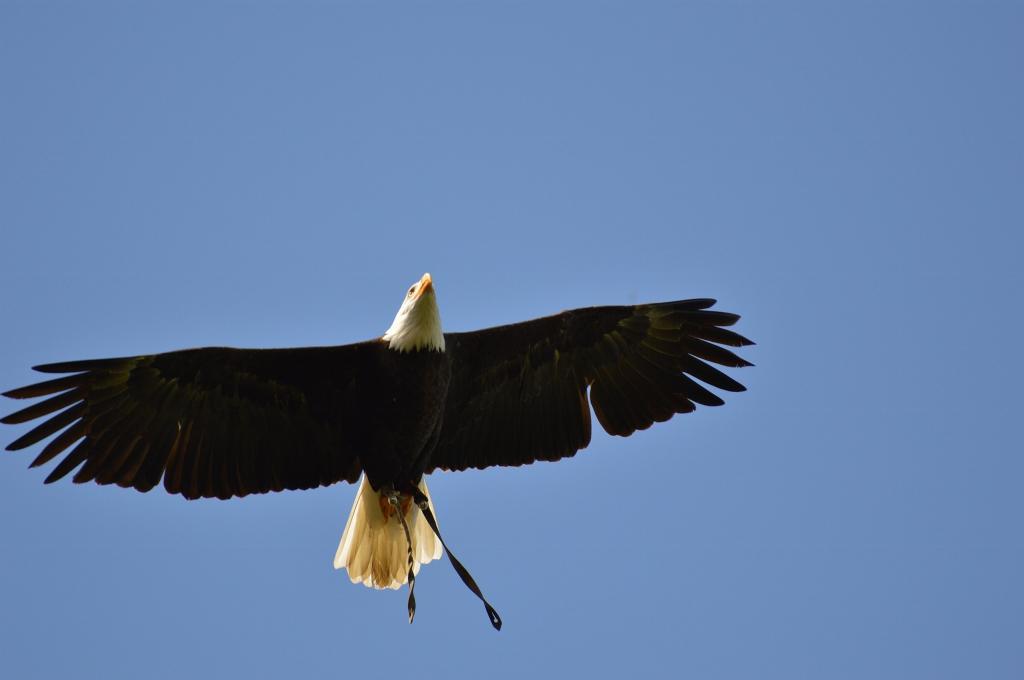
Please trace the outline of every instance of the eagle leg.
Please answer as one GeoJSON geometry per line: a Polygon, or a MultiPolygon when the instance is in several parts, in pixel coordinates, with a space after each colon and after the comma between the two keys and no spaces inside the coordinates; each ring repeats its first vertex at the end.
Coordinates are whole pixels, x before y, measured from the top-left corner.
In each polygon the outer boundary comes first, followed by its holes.
{"type": "Polygon", "coordinates": [[[409,596],[408,601],[408,611],[410,625],[414,620],[416,605],[414,594],[415,582],[414,561],[411,534],[405,516],[411,505],[412,497],[399,493],[389,485],[381,490],[381,509],[386,519],[390,519],[392,513],[396,514],[403,528],[407,543],[409,596]]]}
{"type": "Polygon", "coordinates": [[[383,486],[380,492],[379,502],[382,514],[386,520],[389,520],[396,510],[400,510],[399,515],[407,515],[412,505],[412,496],[396,491],[392,485],[383,486]]]}

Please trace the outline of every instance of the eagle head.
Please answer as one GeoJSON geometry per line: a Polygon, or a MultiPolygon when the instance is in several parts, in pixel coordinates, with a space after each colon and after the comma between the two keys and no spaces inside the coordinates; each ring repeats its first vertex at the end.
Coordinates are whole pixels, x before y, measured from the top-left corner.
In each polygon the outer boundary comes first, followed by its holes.
{"type": "Polygon", "coordinates": [[[392,324],[381,338],[388,343],[390,349],[402,352],[406,352],[425,349],[429,350],[444,351],[445,343],[436,296],[430,273],[425,273],[419,281],[410,286],[392,324]]]}

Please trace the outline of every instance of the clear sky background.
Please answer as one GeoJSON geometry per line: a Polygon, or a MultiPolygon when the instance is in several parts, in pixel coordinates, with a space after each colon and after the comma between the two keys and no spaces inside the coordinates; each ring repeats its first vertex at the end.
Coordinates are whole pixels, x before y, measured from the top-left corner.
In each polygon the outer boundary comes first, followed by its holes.
{"type": "MultiPolygon", "coordinates": [[[[744,317],[737,329],[759,342],[743,354],[758,366],[733,373],[750,391],[624,440],[597,433],[589,450],[557,464],[432,476],[430,482],[445,535],[506,620],[498,634],[445,561],[421,571],[417,622],[406,623],[404,594],[355,587],[330,565],[355,490],[347,485],[221,502],[70,483],[43,486],[44,470],[25,471],[33,451],[0,455],[0,674],[4,677],[350,677],[637,677],[645,673],[697,678],[1024,678],[1024,467],[1020,434],[1024,192],[1024,5],[1017,2],[579,3],[57,3],[0,1],[0,294],[0,387],[33,382],[32,364],[214,345],[264,347],[345,343],[379,335],[389,324],[408,285],[430,270],[448,330],[467,330],[583,306],[710,296],[744,317]]],[[[4,427],[5,445],[25,428],[4,427]]]]}

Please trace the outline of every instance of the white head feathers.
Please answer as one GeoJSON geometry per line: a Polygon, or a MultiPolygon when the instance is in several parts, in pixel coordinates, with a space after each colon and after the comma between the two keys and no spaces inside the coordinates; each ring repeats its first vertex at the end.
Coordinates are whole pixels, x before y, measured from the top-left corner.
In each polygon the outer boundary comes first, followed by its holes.
{"type": "Polygon", "coordinates": [[[445,343],[438,306],[430,274],[426,272],[419,281],[411,286],[392,324],[381,338],[389,343],[389,348],[402,352],[424,349],[444,351],[445,343]]]}

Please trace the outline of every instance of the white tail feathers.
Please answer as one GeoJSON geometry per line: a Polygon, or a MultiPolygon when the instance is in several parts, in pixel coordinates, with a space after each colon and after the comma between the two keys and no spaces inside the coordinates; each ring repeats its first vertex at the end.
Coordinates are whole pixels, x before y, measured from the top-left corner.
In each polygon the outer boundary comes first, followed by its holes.
{"type": "MultiPolygon", "coordinates": [[[[335,569],[347,568],[352,583],[361,583],[369,587],[397,589],[408,581],[408,548],[405,533],[396,513],[386,517],[382,508],[381,495],[373,489],[364,474],[350,513],[334,561],[335,569]]],[[[418,573],[420,565],[439,558],[443,548],[415,503],[409,503],[405,515],[411,536],[414,573],[418,573]]],[[[424,479],[418,485],[427,498],[433,513],[435,509],[424,479]]]]}

